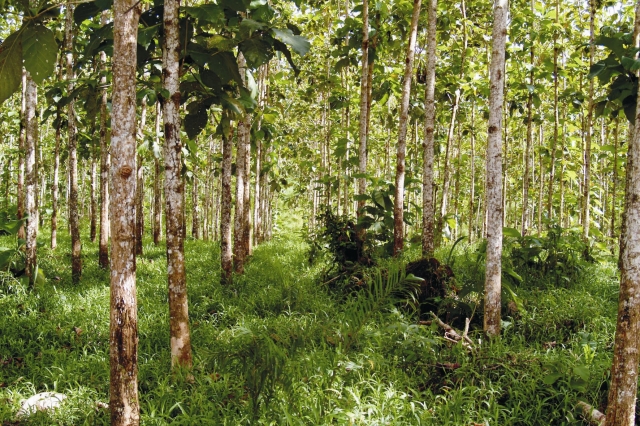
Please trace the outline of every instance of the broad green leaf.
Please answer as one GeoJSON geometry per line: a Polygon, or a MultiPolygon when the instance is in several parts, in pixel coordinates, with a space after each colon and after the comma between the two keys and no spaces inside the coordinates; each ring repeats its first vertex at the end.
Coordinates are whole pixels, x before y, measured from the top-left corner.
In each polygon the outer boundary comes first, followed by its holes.
{"type": "Polygon", "coordinates": [[[203,84],[217,92],[222,91],[222,83],[220,79],[216,73],[210,70],[206,69],[201,69],[199,74],[203,84]]]}
{"type": "Polygon", "coordinates": [[[518,230],[514,228],[504,227],[503,230],[503,236],[515,238],[522,238],[522,236],[518,230]]]}
{"type": "Polygon", "coordinates": [[[236,81],[236,83],[241,84],[241,78],[235,56],[230,52],[221,52],[211,55],[207,55],[206,62],[210,70],[217,74],[223,84],[225,84],[232,80],[236,81]]]}
{"type": "Polygon", "coordinates": [[[591,79],[597,76],[603,72],[606,68],[606,64],[601,61],[591,66],[590,71],[587,77],[589,79],[591,79]]]}
{"type": "Polygon", "coordinates": [[[57,58],[58,48],[53,31],[42,25],[32,25],[25,28],[22,34],[22,49],[24,62],[24,66],[29,73],[36,84],[40,83],[54,72],[57,58]]]}
{"type": "Polygon", "coordinates": [[[293,51],[297,53],[301,56],[303,56],[309,51],[310,47],[310,42],[305,38],[301,36],[294,35],[292,31],[288,29],[284,30],[278,29],[272,29],[274,35],[277,39],[291,47],[293,51]]]}
{"type": "Polygon", "coordinates": [[[224,22],[225,18],[223,9],[219,6],[215,4],[204,4],[199,6],[193,7],[185,7],[184,9],[186,13],[192,17],[201,21],[205,21],[212,24],[219,24],[224,22]]]}
{"type": "Polygon", "coordinates": [[[14,253],[15,253],[15,249],[13,249],[6,247],[0,247],[0,271],[5,271],[10,267],[11,259],[14,253]]]}
{"type": "Polygon", "coordinates": [[[21,82],[22,70],[22,47],[20,33],[17,32],[10,35],[0,46],[0,104],[7,99],[19,88],[21,82]]]}
{"type": "Polygon", "coordinates": [[[206,127],[208,120],[208,116],[207,109],[203,107],[198,107],[192,114],[191,112],[185,116],[184,124],[184,128],[186,132],[189,139],[192,140],[206,127]]]}
{"type": "Polygon", "coordinates": [[[252,38],[242,42],[238,46],[243,53],[249,67],[252,68],[256,68],[265,63],[273,56],[273,50],[270,44],[265,41],[258,38],[252,38]]]}
{"type": "Polygon", "coordinates": [[[623,56],[621,60],[621,62],[625,69],[630,70],[628,71],[634,72],[640,69],[640,60],[633,59],[625,56],[623,56]]]}
{"type": "Polygon", "coordinates": [[[218,4],[227,9],[237,12],[242,12],[249,8],[251,1],[249,0],[219,0],[218,4]]]}
{"type": "Polygon", "coordinates": [[[589,370],[587,366],[583,365],[579,365],[579,366],[574,367],[573,372],[583,380],[588,382],[590,375],[589,370]]]}
{"type": "Polygon", "coordinates": [[[551,373],[547,375],[543,378],[543,383],[547,385],[549,385],[553,384],[564,375],[561,373],[556,373],[558,372],[554,373],[551,373]]]}

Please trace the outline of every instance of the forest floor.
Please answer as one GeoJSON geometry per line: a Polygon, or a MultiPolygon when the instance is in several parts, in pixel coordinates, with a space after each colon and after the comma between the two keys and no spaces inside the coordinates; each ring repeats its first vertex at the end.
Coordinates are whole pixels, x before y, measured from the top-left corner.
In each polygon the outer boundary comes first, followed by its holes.
{"type": "MultiPolygon", "coordinates": [[[[580,399],[603,410],[605,405],[615,323],[618,279],[614,263],[587,263],[569,280],[521,273],[523,281],[510,287],[517,295],[518,307],[506,315],[501,340],[484,340],[476,322],[469,333],[474,349],[447,341],[436,324],[420,324],[416,313],[371,292],[348,296],[323,286],[328,265],[326,259],[311,266],[299,216],[281,215],[274,239],[256,248],[243,277],[236,277],[230,289],[219,286],[219,251],[215,243],[187,240],[186,252],[194,365],[192,376],[170,372],[170,364],[165,249],[146,242],[143,256],[138,258],[139,350],[139,385],[142,425],[334,424],[345,425],[559,425],[584,424],[575,405],[580,399]]],[[[97,267],[97,244],[84,241],[84,272],[80,286],[71,285],[69,240],[63,235],[56,252],[41,246],[38,259],[48,281],[31,290],[5,275],[0,278],[0,422],[4,425],[89,425],[109,423],[108,411],[96,404],[108,402],[109,378],[109,274],[97,267]],[[16,419],[22,400],[42,391],[57,391],[69,396],[59,410],[16,419]]],[[[458,245],[452,258],[457,288],[478,288],[483,273],[474,246],[458,245]]],[[[370,273],[371,280],[391,280],[395,273],[370,273]]],[[[380,261],[378,268],[393,271],[393,261],[380,261]]],[[[0,237],[0,245],[15,244],[6,237],[0,237]]],[[[40,240],[46,245],[49,232],[45,228],[40,240]]],[[[478,294],[471,291],[468,300],[479,300],[478,294]]],[[[442,260],[448,253],[445,249],[436,256],[442,260]]],[[[406,257],[418,257],[411,249],[406,257]]]]}

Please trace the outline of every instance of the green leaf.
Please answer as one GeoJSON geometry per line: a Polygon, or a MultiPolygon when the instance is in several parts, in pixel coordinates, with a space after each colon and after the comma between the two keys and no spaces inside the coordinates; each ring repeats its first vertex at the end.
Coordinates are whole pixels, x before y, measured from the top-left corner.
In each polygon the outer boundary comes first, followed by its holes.
{"type": "Polygon", "coordinates": [[[590,375],[588,367],[584,365],[582,365],[574,367],[573,372],[583,380],[588,382],[590,375]]]}
{"type": "Polygon", "coordinates": [[[230,10],[238,12],[242,12],[249,8],[251,1],[249,0],[219,0],[219,4],[223,7],[230,10]]]}
{"type": "Polygon", "coordinates": [[[185,116],[184,124],[184,128],[186,132],[189,139],[193,140],[206,127],[208,120],[208,113],[206,108],[200,106],[193,112],[191,112],[185,116]]]}
{"type": "Polygon", "coordinates": [[[590,71],[587,77],[589,79],[591,79],[597,76],[603,72],[606,68],[606,64],[601,61],[591,66],[590,71]]]}
{"type": "Polygon", "coordinates": [[[293,50],[301,56],[304,56],[308,52],[310,48],[310,42],[305,38],[301,36],[294,35],[292,31],[288,29],[284,30],[276,29],[272,29],[275,37],[282,42],[290,46],[293,50]]]}
{"type": "Polygon", "coordinates": [[[209,70],[213,71],[220,78],[221,84],[225,84],[232,80],[241,85],[242,83],[239,71],[235,57],[231,52],[220,52],[212,55],[207,53],[191,52],[189,53],[196,63],[202,67],[207,66],[209,70]]]}
{"type": "Polygon", "coordinates": [[[6,247],[0,247],[0,270],[5,271],[10,267],[11,259],[14,253],[15,253],[15,249],[10,248],[6,247]]]}
{"type": "Polygon", "coordinates": [[[24,66],[29,73],[36,84],[40,83],[54,72],[57,58],[58,48],[53,31],[42,25],[33,25],[25,28],[22,34],[22,50],[24,62],[24,66]]]}
{"type": "Polygon", "coordinates": [[[205,21],[212,24],[220,24],[224,22],[225,18],[223,9],[219,6],[215,4],[205,4],[200,6],[192,7],[185,7],[184,9],[186,13],[192,17],[201,21],[205,21]]]}
{"type": "Polygon", "coordinates": [[[631,72],[634,72],[640,69],[640,60],[633,59],[625,56],[623,56],[621,60],[621,62],[624,68],[631,72]]]}
{"type": "Polygon", "coordinates": [[[22,72],[22,47],[20,33],[16,32],[8,36],[0,46],[0,104],[7,99],[20,87],[22,72]]]}
{"type": "Polygon", "coordinates": [[[251,38],[242,42],[238,46],[243,53],[249,67],[252,68],[256,68],[265,63],[273,56],[273,50],[270,44],[263,40],[255,38],[251,38]]]}
{"type": "Polygon", "coordinates": [[[559,379],[564,375],[561,373],[556,373],[558,372],[554,373],[551,373],[547,375],[543,378],[543,383],[547,385],[551,385],[555,383],[558,379],[559,379]]]}
{"type": "Polygon", "coordinates": [[[520,232],[516,229],[514,228],[504,227],[503,230],[503,236],[515,238],[522,238],[522,236],[520,232]]]}

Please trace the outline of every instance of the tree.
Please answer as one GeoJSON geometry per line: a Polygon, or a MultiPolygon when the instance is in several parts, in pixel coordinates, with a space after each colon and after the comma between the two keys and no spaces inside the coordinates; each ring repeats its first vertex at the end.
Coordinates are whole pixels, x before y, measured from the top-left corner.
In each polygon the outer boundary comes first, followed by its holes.
{"type": "Polygon", "coordinates": [[[180,116],[180,55],[181,51],[179,17],[179,0],[166,0],[164,5],[163,86],[169,96],[164,102],[163,108],[165,147],[164,151],[165,161],[165,169],[166,237],[169,301],[171,350],[172,366],[191,367],[192,361],[188,313],[188,304],[184,252],[184,182],[181,175],[182,165],[181,154],[182,150],[180,116]]]}
{"type": "Polygon", "coordinates": [[[405,66],[403,83],[399,124],[399,132],[397,150],[394,210],[394,241],[393,252],[396,256],[403,250],[404,234],[404,193],[405,171],[406,139],[409,104],[415,52],[415,47],[419,14],[420,16],[421,0],[414,0],[409,39],[407,45],[405,66]]]}
{"type": "Polygon", "coordinates": [[[231,205],[232,201],[231,192],[232,145],[228,132],[229,126],[229,118],[224,114],[219,127],[222,137],[223,145],[222,149],[221,198],[221,213],[220,224],[221,246],[221,285],[232,285],[233,259],[232,245],[231,238],[231,205]]]}
{"type": "Polygon", "coordinates": [[[112,122],[117,123],[112,129],[111,149],[112,157],[110,177],[111,261],[110,334],[110,406],[112,425],[138,425],[140,420],[138,395],[137,362],[138,333],[137,326],[136,266],[135,246],[136,142],[136,60],[138,23],[141,12],[139,3],[134,0],[116,0],[114,4],[113,49],[112,71],[113,77],[112,122]]]}
{"type": "Polygon", "coordinates": [[[507,31],[508,0],[496,0],[494,4],[494,16],[490,73],[490,86],[488,132],[486,161],[487,235],[487,247],[485,281],[484,331],[489,336],[498,336],[500,332],[501,286],[502,229],[503,225],[502,178],[502,124],[504,85],[505,52],[507,31]]]}
{"type": "Polygon", "coordinates": [[[435,77],[436,55],[436,30],[437,0],[428,0],[427,52],[425,91],[425,134],[423,148],[422,203],[423,210],[422,221],[422,253],[423,257],[432,256],[434,249],[434,213],[435,215],[433,172],[435,128],[435,77]]]}
{"type": "MultiPolygon", "coordinates": [[[[105,69],[107,60],[106,53],[102,50],[100,53],[100,69],[102,72],[99,83],[100,85],[100,192],[99,241],[99,257],[98,261],[101,268],[107,268],[109,264],[108,246],[110,234],[109,219],[109,178],[110,156],[109,147],[107,143],[108,120],[107,105],[108,100],[107,91],[107,78],[105,69]]],[[[108,18],[108,11],[103,11],[101,15],[101,25],[106,26],[108,18]]]]}
{"type": "Polygon", "coordinates": [[[359,138],[359,167],[358,171],[360,175],[358,179],[358,195],[362,198],[358,199],[357,210],[358,218],[361,214],[361,210],[365,207],[365,201],[364,196],[366,192],[367,152],[368,123],[369,73],[369,17],[368,0],[363,0],[362,9],[362,58],[361,63],[362,69],[361,73],[360,96],[359,138]]]}
{"type": "Polygon", "coordinates": [[[25,164],[26,186],[25,206],[28,217],[26,229],[26,263],[25,271],[29,278],[30,285],[33,285],[36,278],[37,270],[37,243],[38,219],[37,192],[37,180],[38,174],[36,160],[36,149],[38,125],[36,112],[37,102],[37,87],[29,72],[26,72],[25,107],[25,164]]]}

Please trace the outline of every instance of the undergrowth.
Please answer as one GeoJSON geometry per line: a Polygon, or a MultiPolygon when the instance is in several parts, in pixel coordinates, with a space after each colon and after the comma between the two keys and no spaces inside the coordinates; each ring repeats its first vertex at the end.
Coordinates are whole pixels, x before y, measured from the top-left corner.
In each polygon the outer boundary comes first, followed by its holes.
{"type": "MultiPolygon", "coordinates": [[[[614,264],[592,263],[559,287],[555,279],[523,275],[523,281],[513,286],[523,308],[505,315],[501,340],[485,342],[479,330],[471,330],[470,337],[480,345],[473,352],[444,340],[436,325],[419,325],[417,312],[398,302],[412,286],[398,262],[384,261],[366,273],[364,288],[346,298],[329,292],[320,279],[328,263],[309,265],[307,244],[299,236],[301,221],[295,215],[282,215],[278,220],[279,232],[273,240],[256,248],[243,275],[229,288],[219,286],[219,251],[214,243],[187,240],[186,252],[194,365],[192,381],[179,373],[169,374],[170,358],[164,246],[155,247],[146,239],[143,256],[138,259],[139,347],[139,379],[142,425],[334,424],[469,425],[568,425],[583,424],[573,406],[580,398],[602,409],[605,405],[617,300],[617,276],[614,264]]],[[[19,424],[46,425],[109,424],[108,412],[95,404],[108,401],[108,338],[109,274],[97,267],[97,245],[84,240],[84,271],[80,286],[71,285],[68,236],[62,235],[56,252],[43,247],[39,251],[40,266],[48,280],[31,291],[8,274],[0,275],[0,423],[14,424],[20,401],[38,392],[55,390],[69,397],[58,411],[38,413],[19,424]]],[[[452,262],[458,286],[474,289],[482,275],[473,247],[461,245],[450,255],[444,250],[435,257],[452,262]]],[[[46,243],[47,231],[39,236],[46,243]]]]}

